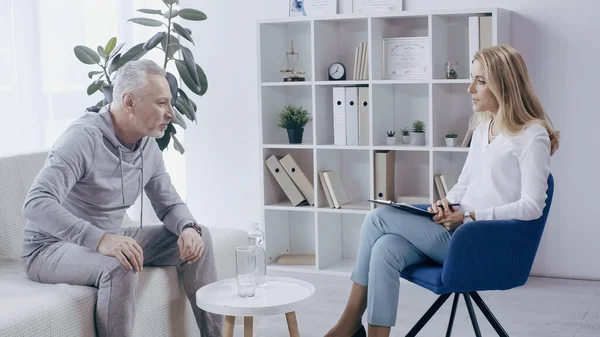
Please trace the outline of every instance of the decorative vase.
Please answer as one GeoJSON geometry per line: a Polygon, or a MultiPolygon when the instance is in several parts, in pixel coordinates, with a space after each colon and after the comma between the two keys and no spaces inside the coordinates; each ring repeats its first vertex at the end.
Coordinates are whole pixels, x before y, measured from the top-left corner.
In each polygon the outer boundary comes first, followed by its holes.
{"type": "Polygon", "coordinates": [[[387,144],[390,145],[395,145],[396,143],[396,138],[395,136],[393,137],[387,137],[387,144]]]}
{"type": "Polygon", "coordinates": [[[290,145],[291,144],[301,144],[302,142],[304,128],[296,128],[294,129],[287,129],[288,137],[290,145]]]}
{"type": "Polygon", "coordinates": [[[455,138],[445,138],[445,140],[446,146],[451,147],[453,147],[455,144],[455,138]]]}
{"type": "Polygon", "coordinates": [[[409,144],[410,142],[410,135],[404,135],[403,134],[402,139],[403,144],[409,144]]]}
{"type": "Polygon", "coordinates": [[[411,145],[425,145],[426,143],[426,136],[425,138],[426,133],[424,132],[412,132],[410,138],[411,136],[411,145]]]}

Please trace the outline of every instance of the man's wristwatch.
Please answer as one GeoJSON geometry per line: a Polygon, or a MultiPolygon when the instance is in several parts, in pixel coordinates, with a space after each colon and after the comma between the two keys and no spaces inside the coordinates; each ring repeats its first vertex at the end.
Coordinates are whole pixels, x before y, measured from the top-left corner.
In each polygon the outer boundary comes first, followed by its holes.
{"type": "Polygon", "coordinates": [[[182,232],[187,228],[191,228],[194,229],[202,238],[202,230],[200,226],[199,226],[195,223],[191,223],[187,224],[183,227],[182,232]]]}
{"type": "Polygon", "coordinates": [[[473,221],[473,220],[471,216],[470,212],[466,212],[464,213],[463,224],[468,223],[473,221]]]}

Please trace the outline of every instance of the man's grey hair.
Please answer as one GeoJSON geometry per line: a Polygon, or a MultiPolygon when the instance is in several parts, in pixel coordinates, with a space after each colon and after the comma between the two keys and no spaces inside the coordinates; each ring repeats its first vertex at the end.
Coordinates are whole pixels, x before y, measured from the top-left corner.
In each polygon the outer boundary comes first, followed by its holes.
{"type": "Polygon", "coordinates": [[[147,84],[147,76],[151,74],[157,75],[166,76],[166,71],[153,61],[145,59],[128,62],[118,70],[115,78],[113,81],[113,104],[116,106],[122,106],[122,96],[130,92],[136,99],[142,98],[142,93],[147,84]]]}

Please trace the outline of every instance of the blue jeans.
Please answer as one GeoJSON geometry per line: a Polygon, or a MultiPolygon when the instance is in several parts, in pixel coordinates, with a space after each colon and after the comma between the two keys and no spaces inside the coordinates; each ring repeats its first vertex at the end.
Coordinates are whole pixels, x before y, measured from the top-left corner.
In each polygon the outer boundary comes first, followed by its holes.
{"type": "Polygon", "coordinates": [[[435,223],[432,219],[410,213],[390,207],[378,207],[367,215],[362,225],[361,236],[356,265],[351,277],[353,281],[368,288],[367,293],[367,301],[368,323],[372,325],[390,327],[395,325],[398,304],[400,281],[399,272],[408,266],[433,260],[438,263],[443,263],[447,253],[452,234],[441,225],[435,223]]]}

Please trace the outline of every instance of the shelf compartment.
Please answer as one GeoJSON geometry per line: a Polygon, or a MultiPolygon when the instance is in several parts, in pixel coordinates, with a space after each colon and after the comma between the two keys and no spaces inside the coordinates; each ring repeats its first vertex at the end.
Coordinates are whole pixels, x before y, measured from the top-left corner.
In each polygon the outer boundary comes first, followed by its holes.
{"type": "Polygon", "coordinates": [[[274,154],[279,160],[288,154],[290,154],[305,175],[312,184],[314,189],[314,182],[313,149],[288,149],[270,148],[268,149],[263,149],[263,160],[264,202],[265,208],[292,210],[313,210],[315,206],[305,205],[294,206],[265,163],[266,160],[274,154]]]}
{"type": "Polygon", "coordinates": [[[370,194],[370,159],[368,150],[346,150],[324,149],[317,149],[317,183],[315,184],[317,191],[316,207],[320,209],[322,208],[331,210],[331,212],[343,212],[346,210],[352,210],[361,213],[366,212],[371,208],[368,201],[370,194]],[[349,200],[349,203],[342,205],[340,209],[334,209],[330,207],[320,180],[318,173],[327,170],[331,170],[338,174],[340,180],[349,200]]]}
{"type": "Polygon", "coordinates": [[[432,97],[433,119],[432,127],[433,143],[433,147],[446,147],[445,142],[445,135],[449,133],[454,133],[458,135],[456,139],[454,148],[460,148],[468,129],[470,119],[473,115],[473,110],[471,100],[471,96],[467,91],[470,84],[458,83],[453,84],[432,84],[432,97]]]}
{"type": "Polygon", "coordinates": [[[457,70],[458,79],[462,79],[466,80],[470,78],[470,69],[471,57],[469,54],[469,17],[491,15],[491,13],[473,13],[469,14],[432,15],[432,43],[433,49],[432,56],[432,63],[433,79],[445,79],[445,63],[449,61],[457,62],[457,70]]]}
{"type": "Polygon", "coordinates": [[[312,69],[311,26],[311,22],[285,22],[281,23],[267,23],[259,25],[260,43],[261,82],[283,82],[283,78],[289,76],[289,74],[280,72],[281,67],[286,57],[286,52],[291,51],[291,44],[293,39],[295,53],[299,53],[299,58],[301,66],[304,72],[305,81],[313,81],[312,69]]]}
{"type": "Polygon", "coordinates": [[[333,273],[339,273],[344,274],[351,273],[354,267],[357,255],[360,239],[361,228],[365,218],[365,214],[349,214],[329,213],[319,212],[317,216],[318,258],[317,269],[333,273]]]}
{"type": "Polygon", "coordinates": [[[395,151],[394,172],[394,195],[397,200],[398,197],[405,198],[419,198],[421,199],[430,197],[430,172],[429,151],[395,151]]]}
{"type": "Polygon", "coordinates": [[[388,145],[386,141],[387,137],[386,131],[393,130],[396,132],[396,145],[411,145],[409,144],[402,144],[402,135],[401,130],[406,127],[412,130],[413,121],[420,120],[425,121],[426,127],[426,143],[423,147],[429,144],[430,123],[429,120],[429,84],[379,84],[373,86],[372,92],[373,92],[372,106],[373,112],[373,141],[376,147],[388,145]]]}
{"type": "MultiPolygon", "coordinates": [[[[279,115],[283,110],[285,106],[289,104],[306,109],[309,114],[313,117],[312,104],[312,86],[269,86],[261,88],[262,95],[261,99],[262,111],[262,135],[263,143],[273,145],[278,144],[284,146],[296,146],[300,144],[290,144],[288,137],[287,130],[278,127],[279,115]]],[[[313,145],[313,123],[311,120],[304,128],[302,145],[313,145]]]]}
{"type": "Polygon", "coordinates": [[[312,212],[297,212],[281,210],[271,210],[267,209],[265,212],[265,244],[267,256],[267,265],[287,268],[316,269],[316,265],[302,265],[296,266],[280,265],[276,262],[280,256],[286,254],[314,254],[316,257],[315,232],[315,214],[312,212]]]}
{"type": "MultiPolygon", "coordinates": [[[[452,185],[457,182],[465,163],[467,157],[467,153],[457,152],[438,152],[433,154],[433,177],[431,177],[432,185],[432,190],[431,192],[434,197],[434,201],[441,200],[434,180],[434,176],[441,175],[447,177],[446,181],[452,185]]],[[[447,189],[451,189],[450,185],[447,189]]]]}
{"type": "Polygon", "coordinates": [[[373,64],[372,69],[373,73],[371,77],[375,80],[383,80],[383,65],[382,67],[383,56],[382,52],[383,48],[383,38],[390,38],[415,37],[429,37],[429,32],[428,28],[429,24],[428,16],[424,16],[404,17],[393,17],[387,18],[385,17],[373,18],[371,22],[372,33],[371,40],[372,46],[373,64]]]}
{"type": "Polygon", "coordinates": [[[365,17],[361,19],[335,20],[320,20],[314,22],[315,52],[315,77],[316,81],[328,81],[328,67],[334,62],[340,62],[346,67],[346,80],[350,81],[354,80],[354,67],[355,49],[360,46],[360,42],[368,42],[368,21],[365,17]]]}

